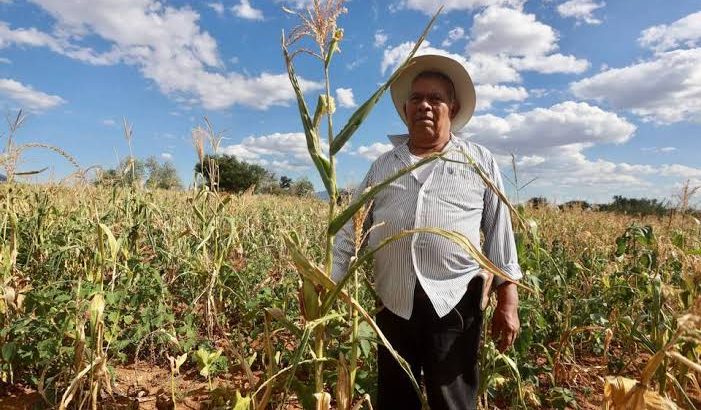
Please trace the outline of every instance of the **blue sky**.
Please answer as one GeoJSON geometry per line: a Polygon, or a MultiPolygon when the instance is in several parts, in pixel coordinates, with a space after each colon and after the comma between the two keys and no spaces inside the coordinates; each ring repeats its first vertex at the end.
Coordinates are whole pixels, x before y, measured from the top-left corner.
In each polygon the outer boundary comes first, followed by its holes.
{"type": "MultiPolygon", "coordinates": [[[[578,199],[606,202],[615,194],[673,199],[686,180],[701,186],[701,3],[697,0],[654,1],[588,0],[449,0],[420,53],[447,53],[465,64],[477,86],[478,109],[460,135],[489,147],[498,158],[504,174],[511,177],[511,153],[516,157],[520,181],[536,180],[520,193],[521,199],[540,195],[555,201],[578,199]]],[[[296,18],[284,12],[281,6],[301,10],[311,1],[243,0],[196,1],[120,0],[0,0],[0,112],[10,115],[21,107],[30,114],[16,141],[54,144],[74,155],[83,168],[98,164],[110,168],[130,152],[120,127],[124,117],[133,125],[133,151],[139,157],[153,156],[174,162],[183,181],[190,182],[196,157],[190,134],[206,115],[217,130],[223,131],[222,151],[265,166],[278,175],[308,176],[320,190],[322,186],[307,156],[302,131],[280,51],[280,33],[297,25],[296,18]]],[[[346,33],[331,69],[331,84],[338,106],[334,121],[338,128],[403,59],[435,9],[437,2],[428,0],[352,1],[345,3],[348,10],[338,21],[346,33]]],[[[359,183],[373,158],[391,147],[385,135],[406,131],[386,95],[338,158],[339,185],[359,183]]],[[[39,180],[59,180],[73,171],[70,165],[47,151],[27,152],[20,165],[20,171],[51,166],[39,180]]],[[[295,60],[309,103],[315,102],[323,81],[318,61],[302,56],[295,60]]]]}

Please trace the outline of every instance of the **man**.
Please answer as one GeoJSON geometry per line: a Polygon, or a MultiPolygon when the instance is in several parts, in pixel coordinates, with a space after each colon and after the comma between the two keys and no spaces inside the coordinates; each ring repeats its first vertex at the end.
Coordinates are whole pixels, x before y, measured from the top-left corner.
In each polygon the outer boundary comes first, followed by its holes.
{"type": "MultiPolygon", "coordinates": [[[[469,120],[475,108],[475,92],[470,76],[459,62],[436,54],[414,57],[412,65],[401,74],[391,89],[393,101],[409,132],[408,137],[373,163],[360,189],[375,185],[432,153],[443,152],[447,159],[461,162],[434,160],[397,179],[376,195],[370,217],[375,227],[369,232],[369,247],[374,248],[384,239],[404,230],[422,227],[435,227],[462,233],[474,244],[480,244],[480,228],[484,235],[483,251],[490,260],[513,280],[521,279],[508,208],[482,180],[461,151],[473,158],[500,190],[502,184],[497,164],[490,152],[476,144],[458,139],[450,132],[461,129],[469,120]]],[[[497,277],[493,281],[463,249],[443,236],[421,233],[392,242],[375,254],[375,286],[385,308],[377,314],[376,321],[392,345],[411,366],[413,374],[418,380],[423,371],[423,380],[431,409],[476,409],[479,370],[477,366],[482,320],[482,300],[490,287],[496,288],[498,302],[492,322],[492,332],[502,352],[513,343],[519,327],[517,285],[497,277]]],[[[382,345],[378,353],[378,409],[420,409],[420,403],[407,376],[382,345]]],[[[333,280],[338,281],[345,275],[350,258],[355,253],[350,222],[338,233],[334,253],[333,280]]]]}

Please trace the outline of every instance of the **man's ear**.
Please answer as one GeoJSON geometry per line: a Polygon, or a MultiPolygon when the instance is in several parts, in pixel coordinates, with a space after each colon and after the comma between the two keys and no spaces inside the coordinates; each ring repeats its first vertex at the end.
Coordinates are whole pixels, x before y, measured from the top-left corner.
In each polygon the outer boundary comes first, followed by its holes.
{"type": "Polygon", "coordinates": [[[451,120],[454,119],[454,118],[460,110],[460,104],[458,100],[454,100],[454,101],[451,108],[450,117],[451,120]]]}

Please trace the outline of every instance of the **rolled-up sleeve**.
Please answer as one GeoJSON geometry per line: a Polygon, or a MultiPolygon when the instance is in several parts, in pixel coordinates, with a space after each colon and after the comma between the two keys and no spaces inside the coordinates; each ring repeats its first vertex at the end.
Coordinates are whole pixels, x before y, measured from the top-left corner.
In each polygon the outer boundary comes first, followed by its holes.
{"type": "MultiPolygon", "coordinates": [[[[483,252],[492,262],[512,279],[517,280],[521,279],[523,275],[519,265],[509,208],[489,186],[485,192],[483,213],[481,223],[481,229],[484,235],[483,252]]],[[[501,175],[496,160],[491,156],[491,163],[489,168],[485,170],[497,188],[503,192],[503,185],[501,175]]],[[[498,276],[493,278],[493,288],[497,287],[506,281],[498,276]]]]}

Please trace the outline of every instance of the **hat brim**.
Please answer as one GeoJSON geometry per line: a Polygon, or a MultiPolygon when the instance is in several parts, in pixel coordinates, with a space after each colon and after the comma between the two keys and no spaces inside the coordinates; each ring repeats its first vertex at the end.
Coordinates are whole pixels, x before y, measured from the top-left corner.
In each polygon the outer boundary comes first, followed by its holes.
{"type": "Polygon", "coordinates": [[[419,73],[427,71],[436,71],[444,74],[452,80],[455,89],[456,97],[461,107],[451,122],[451,131],[457,131],[461,129],[468,123],[474,112],[476,103],[476,95],[474,86],[470,76],[465,67],[457,61],[449,57],[441,55],[421,55],[412,58],[411,63],[391,85],[391,96],[396,109],[402,120],[407,124],[404,106],[409,96],[413,80],[419,73]]]}

